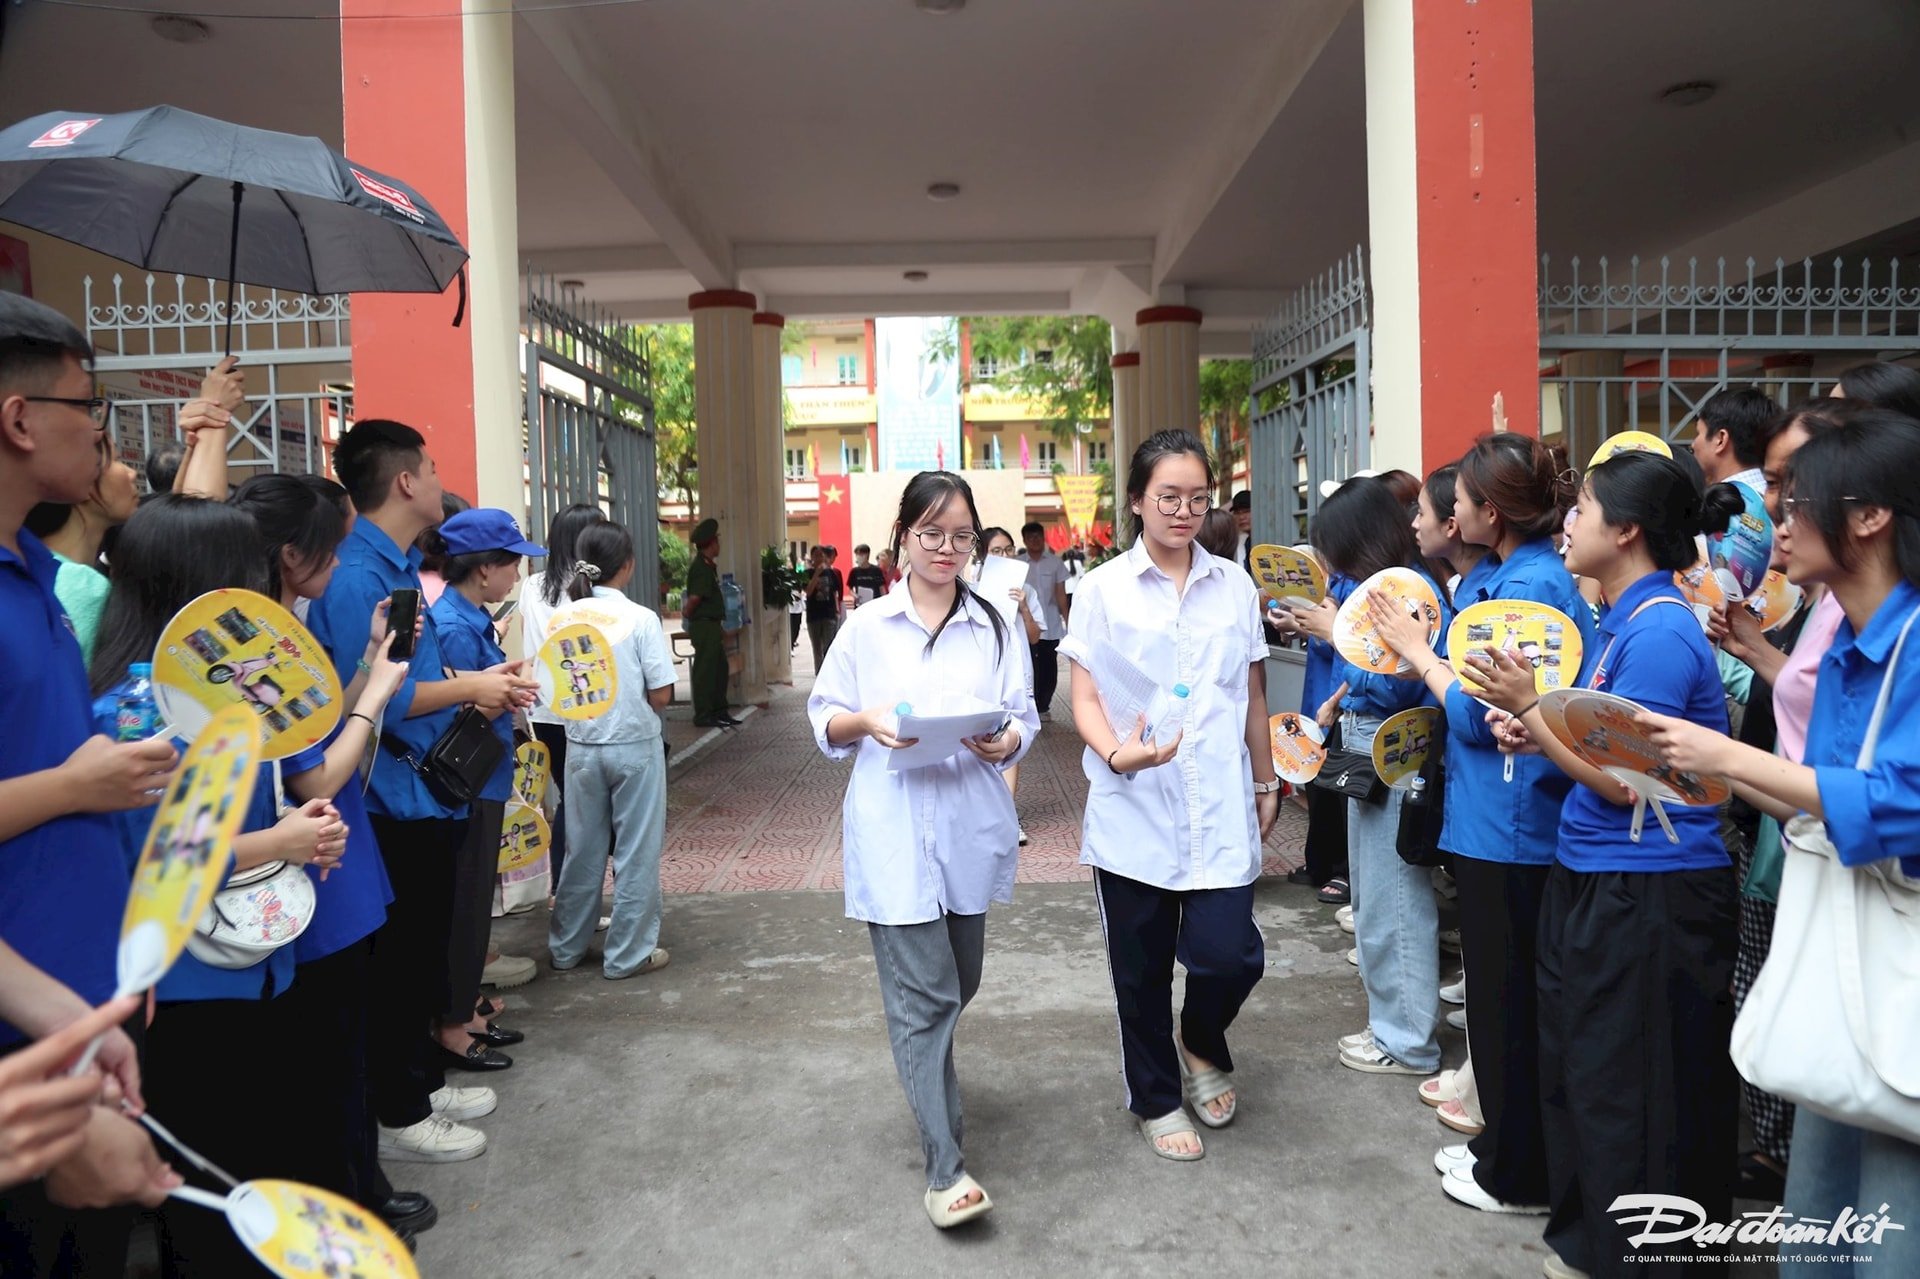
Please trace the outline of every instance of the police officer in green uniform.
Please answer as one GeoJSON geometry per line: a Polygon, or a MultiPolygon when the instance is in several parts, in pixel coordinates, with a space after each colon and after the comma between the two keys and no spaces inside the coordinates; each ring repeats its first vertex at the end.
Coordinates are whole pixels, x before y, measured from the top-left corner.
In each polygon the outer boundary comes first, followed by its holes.
{"type": "Polygon", "coordinates": [[[691,680],[691,693],[695,724],[704,727],[732,727],[741,722],[727,714],[728,671],[723,628],[725,607],[716,566],[719,544],[718,522],[711,517],[697,524],[690,539],[697,553],[688,571],[682,618],[693,649],[691,680]]]}

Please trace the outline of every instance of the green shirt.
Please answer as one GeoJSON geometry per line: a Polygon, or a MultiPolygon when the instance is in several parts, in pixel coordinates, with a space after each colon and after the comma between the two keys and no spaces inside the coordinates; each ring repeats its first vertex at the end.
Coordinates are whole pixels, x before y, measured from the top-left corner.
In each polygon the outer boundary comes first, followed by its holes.
{"type": "Polygon", "coordinates": [[[714,563],[697,556],[689,567],[686,587],[683,598],[697,597],[698,604],[683,616],[683,621],[722,621],[725,617],[725,603],[721,593],[717,569],[714,563]]]}
{"type": "Polygon", "coordinates": [[[110,588],[108,579],[94,568],[74,562],[55,552],[54,557],[58,563],[54,590],[56,597],[69,616],[84,659],[90,663],[104,605],[110,588]]]}

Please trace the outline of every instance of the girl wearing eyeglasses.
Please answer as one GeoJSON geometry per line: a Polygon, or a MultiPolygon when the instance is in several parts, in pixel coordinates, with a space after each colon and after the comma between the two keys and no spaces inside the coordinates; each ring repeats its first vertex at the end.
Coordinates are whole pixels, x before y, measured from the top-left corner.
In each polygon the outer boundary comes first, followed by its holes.
{"type": "Polygon", "coordinates": [[[1258,592],[1241,566],[1210,554],[1194,540],[1211,502],[1215,474],[1204,446],[1190,431],[1161,431],[1145,441],[1131,458],[1126,492],[1134,545],[1081,579],[1062,652],[1071,660],[1071,700],[1090,786],[1083,825],[1081,863],[1092,866],[1120,1025],[1126,1103],[1154,1154],[1180,1162],[1200,1159],[1205,1149],[1183,1103],[1210,1129],[1231,1124],[1238,1106],[1226,1033],[1264,970],[1264,944],[1252,914],[1253,884],[1262,867],[1262,840],[1277,816],[1279,797],[1268,738],[1264,667],[1267,650],[1258,592]],[[1100,690],[1092,673],[1108,645],[1169,691],[1188,690],[1178,724],[1112,723],[1107,707],[1122,704],[1117,690],[1100,690]],[[1189,973],[1177,1036],[1171,1005],[1172,968],[1177,957],[1189,973]]]}
{"type": "Polygon", "coordinates": [[[926,1171],[925,1211],[942,1230],[980,1217],[993,1207],[983,1188],[964,1170],[962,1113],[952,1046],[957,1020],[981,983],[987,906],[1011,901],[1018,853],[1014,802],[1000,772],[1018,761],[1039,731],[1025,657],[998,609],[968,586],[962,572],[985,541],[968,483],[948,471],[917,473],[903,492],[890,548],[896,563],[906,565],[906,583],[853,612],[829,647],[807,704],[816,742],[829,759],[855,759],[843,807],[843,844],[846,914],[867,923],[896,1067],[920,1131],[926,1171]],[[1000,709],[1000,730],[964,741],[962,750],[944,760],[901,771],[889,769],[890,752],[915,743],[897,736],[902,705],[936,715],[955,703],[1000,709]]]}

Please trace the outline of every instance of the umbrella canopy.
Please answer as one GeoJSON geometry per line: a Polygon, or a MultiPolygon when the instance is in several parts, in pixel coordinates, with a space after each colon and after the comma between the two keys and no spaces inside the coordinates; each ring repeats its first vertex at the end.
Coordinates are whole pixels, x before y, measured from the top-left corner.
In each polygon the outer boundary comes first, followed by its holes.
{"type": "Polygon", "coordinates": [[[431,205],[403,182],[348,160],[320,140],[241,126],[166,106],[125,113],[49,112],[0,130],[0,218],[157,272],[217,278],[311,294],[354,292],[441,292],[456,277],[469,254],[431,205]]]}

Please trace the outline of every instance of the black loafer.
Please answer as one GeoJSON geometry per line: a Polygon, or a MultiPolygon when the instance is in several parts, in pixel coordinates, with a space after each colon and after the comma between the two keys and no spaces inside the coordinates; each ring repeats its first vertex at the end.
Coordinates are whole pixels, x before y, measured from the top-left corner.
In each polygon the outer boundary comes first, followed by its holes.
{"type": "Polygon", "coordinates": [[[513,1065],[512,1058],[477,1040],[471,1043],[464,1054],[450,1050],[435,1042],[441,1064],[445,1067],[473,1072],[488,1072],[506,1070],[513,1065]]]}
{"type": "Polygon", "coordinates": [[[466,1033],[473,1039],[495,1047],[511,1046],[523,1042],[526,1034],[516,1030],[498,1027],[493,1021],[487,1021],[485,1030],[478,1032],[470,1030],[466,1033]]]}
{"type": "Polygon", "coordinates": [[[397,1191],[383,1203],[377,1206],[376,1211],[395,1230],[409,1235],[421,1233],[435,1225],[438,1219],[437,1208],[426,1195],[418,1192],[397,1191]]]}

